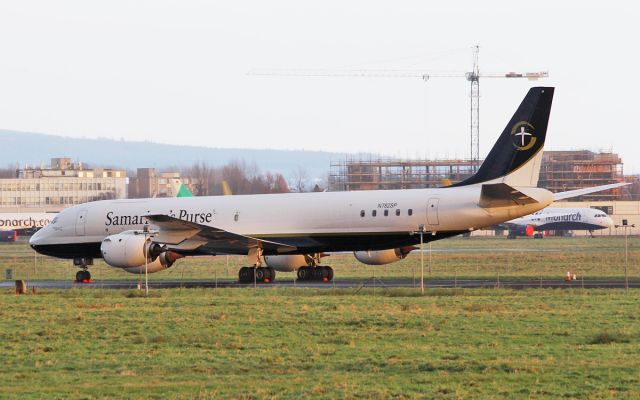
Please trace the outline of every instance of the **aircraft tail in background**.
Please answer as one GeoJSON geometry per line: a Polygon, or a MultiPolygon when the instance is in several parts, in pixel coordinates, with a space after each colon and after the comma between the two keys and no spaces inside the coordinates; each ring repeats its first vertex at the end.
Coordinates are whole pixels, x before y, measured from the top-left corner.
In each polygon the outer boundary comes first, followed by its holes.
{"type": "Polygon", "coordinates": [[[191,197],[193,196],[189,189],[186,186],[180,179],[172,179],[171,181],[171,185],[173,193],[175,193],[175,197],[191,197]]]}

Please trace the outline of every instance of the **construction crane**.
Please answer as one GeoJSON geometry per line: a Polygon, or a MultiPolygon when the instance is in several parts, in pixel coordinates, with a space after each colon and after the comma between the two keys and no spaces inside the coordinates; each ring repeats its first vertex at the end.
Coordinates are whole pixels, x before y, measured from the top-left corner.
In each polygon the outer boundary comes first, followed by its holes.
{"type": "Polygon", "coordinates": [[[526,78],[529,80],[535,80],[548,77],[548,71],[519,73],[515,72],[499,73],[485,73],[481,74],[479,68],[479,45],[473,46],[473,67],[471,72],[465,73],[465,77],[470,83],[470,151],[472,164],[475,172],[479,166],[479,143],[480,133],[479,129],[480,117],[480,92],[479,85],[480,77],[487,78],[526,78]]]}
{"type": "Polygon", "coordinates": [[[472,49],[472,70],[468,72],[428,72],[416,70],[391,69],[377,70],[356,70],[346,69],[342,70],[304,69],[256,69],[249,71],[248,75],[271,76],[325,77],[358,77],[381,78],[419,78],[426,82],[433,78],[464,78],[470,82],[470,158],[474,173],[479,166],[480,110],[480,91],[479,86],[480,78],[525,78],[529,80],[535,80],[548,77],[548,71],[532,72],[499,72],[481,73],[479,66],[479,45],[474,45],[472,49]]]}

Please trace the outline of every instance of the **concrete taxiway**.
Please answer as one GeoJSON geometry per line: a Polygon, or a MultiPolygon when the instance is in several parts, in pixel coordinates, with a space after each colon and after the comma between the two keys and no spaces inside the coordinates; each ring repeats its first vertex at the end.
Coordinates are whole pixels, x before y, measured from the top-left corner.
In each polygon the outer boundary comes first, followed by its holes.
{"type": "MultiPolygon", "coordinates": [[[[425,281],[425,288],[495,288],[499,287],[517,289],[544,288],[555,288],[559,289],[574,288],[603,288],[618,289],[626,287],[624,279],[593,279],[569,281],[544,279],[500,280],[456,280],[430,279],[425,281]]],[[[257,287],[262,289],[277,288],[304,288],[325,289],[338,288],[342,289],[377,288],[419,288],[419,281],[410,279],[378,279],[374,280],[352,279],[337,280],[329,283],[315,282],[298,282],[291,280],[283,279],[269,284],[257,283],[257,287]]],[[[45,289],[134,289],[138,287],[138,280],[113,280],[97,281],[89,283],[78,283],[71,281],[37,281],[27,281],[28,286],[45,289]]],[[[168,280],[149,280],[149,287],[154,289],[175,288],[252,288],[254,284],[241,284],[235,281],[227,280],[186,280],[182,281],[168,280]]],[[[12,281],[4,281],[0,283],[0,288],[13,288],[16,284],[12,281]]],[[[640,280],[629,280],[629,288],[640,288],[640,280]]]]}

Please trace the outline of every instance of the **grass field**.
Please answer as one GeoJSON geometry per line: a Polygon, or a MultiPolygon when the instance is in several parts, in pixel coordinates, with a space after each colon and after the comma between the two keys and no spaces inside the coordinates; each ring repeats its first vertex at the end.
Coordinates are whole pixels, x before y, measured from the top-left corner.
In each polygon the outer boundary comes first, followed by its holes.
{"type": "MultiPolygon", "coordinates": [[[[540,240],[521,238],[514,240],[490,237],[455,238],[432,242],[431,276],[437,278],[494,278],[498,276],[506,278],[556,277],[561,279],[568,270],[585,278],[622,277],[624,273],[624,238],[603,236],[595,238],[547,238],[540,240]]],[[[0,243],[0,271],[2,279],[6,269],[13,269],[14,279],[55,279],[72,280],[77,270],[69,260],[59,260],[34,254],[25,241],[17,244],[0,243]]],[[[219,256],[181,259],[170,269],[150,276],[153,280],[166,279],[176,280],[203,279],[236,279],[239,268],[247,263],[246,257],[234,257],[219,256]]],[[[413,251],[408,258],[399,262],[383,266],[367,266],[360,263],[349,253],[335,254],[323,259],[323,263],[333,266],[336,272],[336,279],[347,278],[369,278],[374,274],[380,279],[409,278],[420,275],[420,254],[413,251]]],[[[97,260],[91,270],[94,280],[123,279],[137,280],[137,276],[126,273],[108,266],[101,260],[97,260]]],[[[629,273],[631,277],[640,277],[640,239],[632,236],[629,240],[629,273]]],[[[279,279],[293,279],[293,273],[280,273],[279,279]]],[[[428,266],[429,255],[425,254],[425,261],[428,266]]]]}
{"type": "Polygon", "coordinates": [[[151,291],[150,297],[141,297],[138,291],[113,291],[93,290],[41,291],[36,295],[16,296],[9,290],[0,291],[0,398],[195,398],[294,399],[312,397],[322,398],[514,398],[640,398],[640,291],[600,290],[431,290],[422,298],[413,290],[391,290],[383,296],[364,291],[357,295],[350,292],[303,289],[234,289],[202,290],[171,289],[151,291]]]}

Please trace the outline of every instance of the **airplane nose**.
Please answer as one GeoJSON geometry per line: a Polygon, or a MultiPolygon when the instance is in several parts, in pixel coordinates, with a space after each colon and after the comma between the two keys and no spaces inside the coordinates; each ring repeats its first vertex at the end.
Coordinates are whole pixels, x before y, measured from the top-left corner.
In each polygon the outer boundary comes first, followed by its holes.
{"type": "Polygon", "coordinates": [[[606,222],[606,223],[609,228],[613,227],[614,223],[612,219],[609,217],[607,217],[606,222]]]}
{"type": "Polygon", "coordinates": [[[36,250],[37,246],[43,244],[44,241],[47,235],[47,227],[43,227],[45,228],[40,229],[32,235],[29,241],[30,246],[35,250],[36,250]]]}
{"type": "Polygon", "coordinates": [[[52,229],[47,226],[39,230],[29,239],[29,243],[31,248],[38,253],[45,255],[53,255],[48,250],[51,244],[52,233],[53,233],[52,229]]]}
{"type": "Polygon", "coordinates": [[[29,243],[33,249],[33,246],[38,244],[40,235],[38,234],[43,230],[41,229],[40,229],[31,236],[29,240],[29,243]]]}

